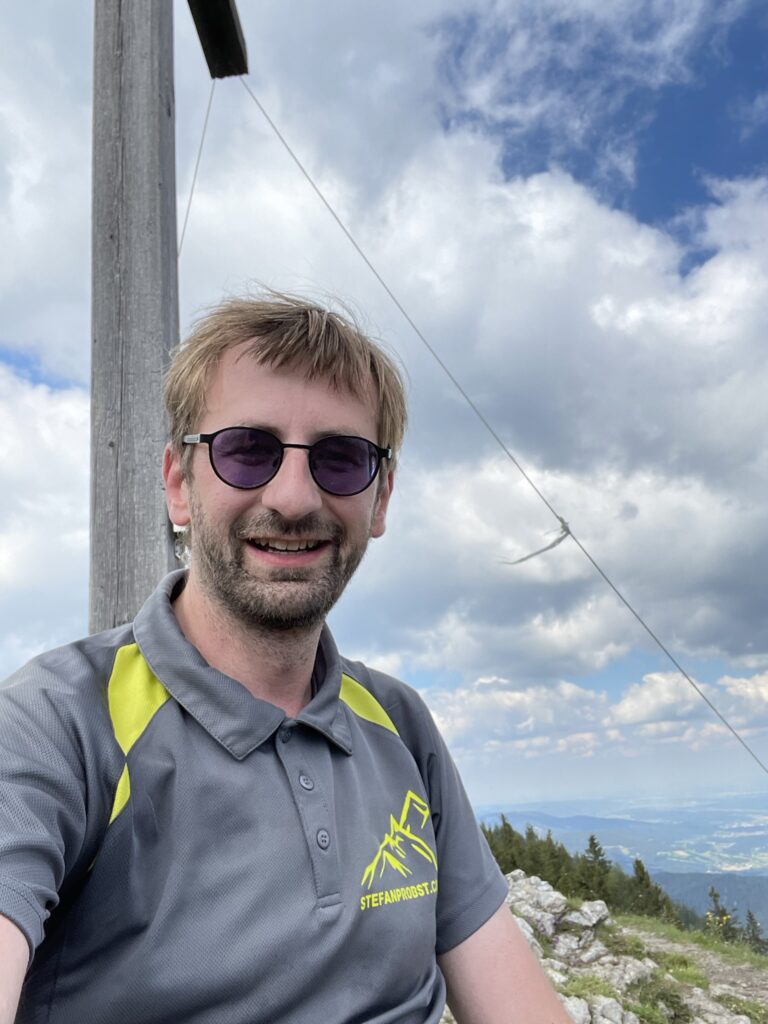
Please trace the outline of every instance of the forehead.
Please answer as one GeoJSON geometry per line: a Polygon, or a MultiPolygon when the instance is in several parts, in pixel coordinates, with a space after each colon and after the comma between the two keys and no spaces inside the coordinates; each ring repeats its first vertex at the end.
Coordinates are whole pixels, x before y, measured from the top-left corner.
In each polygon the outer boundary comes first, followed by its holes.
{"type": "Polygon", "coordinates": [[[299,440],[295,433],[312,434],[342,432],[359,434],[374,439],[377,432],[377,411],[372,384],[363,394],[335,387],[325,378],[308,379],[301,367],[275,368],[259,363],[242,344],[224,353],[208,382],[203,419],[199,429],[210,431],[229,425],[249,424],[271,428],[285,439],[290,432],[293,440],[299,440]]]}

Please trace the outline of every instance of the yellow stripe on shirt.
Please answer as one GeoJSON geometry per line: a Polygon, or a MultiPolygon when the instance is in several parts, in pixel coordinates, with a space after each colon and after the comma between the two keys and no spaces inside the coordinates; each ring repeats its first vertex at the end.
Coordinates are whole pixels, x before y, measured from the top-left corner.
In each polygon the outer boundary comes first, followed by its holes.
{"type": "Polygon", "coordinates": [[[380,726],[399,736],[398,730],[385,710],[372,694],[365,687],[352,677],[343,673],[340,692],[340,698],[357,716],[380,726]]]}
{"type": "MultiPolygon", "coordinates": [[[[116,740],[126,756],[134,744],[144,732],[155,714],[171,696],[152,671],[140,651],[136,643],[118,649],[108,685],[108,707],[116,740]]],[[[127,803],[131,792],[127,760],[116,789],[110,823],[114,820],[127,803]]]]}

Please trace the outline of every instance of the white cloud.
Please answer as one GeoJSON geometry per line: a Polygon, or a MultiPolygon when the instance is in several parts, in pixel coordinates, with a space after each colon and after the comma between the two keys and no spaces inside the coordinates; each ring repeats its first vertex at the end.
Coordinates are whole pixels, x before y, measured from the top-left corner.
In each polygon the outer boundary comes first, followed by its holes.
{"type": "MultiPolygon", "coordinates": [[[[531,686],[516,688],[504,678],[477,679],[473,684],[453,690],[427,689],[423,694],[471,787],[487,794],[506,792],[493,780],[506,780],[513,791],[543,793],[553,787],[556,795],[578,794],[578,779],[590,778],[602,793],[625,790],[631,777],[642,790],[678,792],[681,779],[697,778],[700,785],[719,786],[724,778],[754,781],[754,765],[731,734],[682,678],[671,673],[650,673],[639,683],[631,684],[614,698],[562,680],[554,687],[531,686]]],[[[703,691],[718,701],[734,723],[757,712],[750,726],[740,731],[758,753],[768,734],[766,677],[748,679],[725,678],[719,682],[730,694],[729,701],[714,687],[700,684],[703,691]]]]}
{"type": "Polygon", "coordinates": [[[727,675],[718,681],[730,699],[729,704],[736,723],[740,728],[761,728],[768,725],[768,672],[748,677],[735,677],[727,675]]]}
{"type": "MultiPolygon", "coordinates": [[[[606,725],[634,725],[650,723],[663,723],[701,717],[707,714],[706,706],[687,681],[677,673],[659,673],[647,674],[641,683],[632,684],[622,698],[611,710],[606,719],[606,725]]],[[[699,683],[699,688],[708,696],[713,693],[713,688],[699,683]]],[[[657,735],[665,730],[655,730],[657,735]]]]}
{"type": "Polygon", "coordinates": [[[740,137],[743,142],[768,125],[768,90],[759,93],[748,100],[744,99],[734,105],[733,116],[740,127],[740,137]]]}
{"type": "Polygon", "coordinates": [[[83,634],[86,629],[88,534],[88,396],[80,389],[56,390],[32,384],[0,365],[0,435],[5,439],[0,451],[0,492],[3,496],[3,516],[0,525],[0,614],[3,623],[0,647],[0,678],[33,653],[83,634]]]}
{"type": "Polygon", "coordinates": [[[48,373],[83,382],[88,364],[88,255],[90,235],[90,98],[89,93],[91,13],[86,7],[65,11],[54,3],[38,4],[3,19],[3,60],[0,75],[0,234],[4,240],[0,255],[0,287],[4,300],[4,317],[0,335],[0,344],[38,356],[48,373]]]}
{"type": "Polygon", "coordinates": [[[551,688],[535,686],[516,690],[506,679],[481,680],[470,686],[454,690],[426,691],[424,695],[446,741],[458,750],[479,748],[498,749],[509,747],[529,752],[543,749],[559,739],[568,740],[560,749],[573,746],[583,747],[583,740],[572,740],[574,727],[581,726],[577,734],[583,736],[592,733],[590,726],[598,724],[604,712],[605,696],[564,681],[551,688]]]}

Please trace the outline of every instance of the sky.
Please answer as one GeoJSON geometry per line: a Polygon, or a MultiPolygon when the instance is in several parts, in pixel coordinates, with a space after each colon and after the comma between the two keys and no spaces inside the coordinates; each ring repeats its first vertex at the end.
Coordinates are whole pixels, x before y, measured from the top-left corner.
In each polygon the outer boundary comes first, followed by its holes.
{"type": "MultiPolygon", "coordinates": [[[[248,83],[408,313],[572,532],[761,759],[768,764],[768,517],[768,10],[760,0],[426,0],[383,5],[239,0],[249,59],[248,83]]],[[[667,661],[571,540],[518,566],[508,564],[554,540],[560,524],[479,422],[323,208],[237,79],[217,83],[179,269],[182,334],[205,306],[259,284],[348,303],[401,363],[408,380],[411,426],[398,471],[386,537],[377,540],[330,622],[342,651],[411,682],[427,700],[477,805],[629,796],[689,799],[721,791],[766,792],[766,775],[667,661]]],[[[34,0],[0,9],[0,654],[2,677],[36,653],[84,634],[87,628],[92,11],[89,5],[34,0]]],[[[183,220],[211,84],[186,3],[175,3],[178,211],[183,220]]]]}

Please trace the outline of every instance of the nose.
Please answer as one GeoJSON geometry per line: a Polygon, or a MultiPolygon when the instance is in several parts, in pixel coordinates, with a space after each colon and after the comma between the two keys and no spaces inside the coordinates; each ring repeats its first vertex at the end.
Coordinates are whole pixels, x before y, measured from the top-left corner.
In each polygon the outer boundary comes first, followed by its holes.
{"type": "Polygon", "coordinates": [[[307,451],[299,449],[285,449],[281,465],[275,477],[261,489],[261,502],[264,507],[279,513],[286,520],[298,520],[309,514],[321,510],[323,502],[322,493],[311,476],[307,451]]]}

